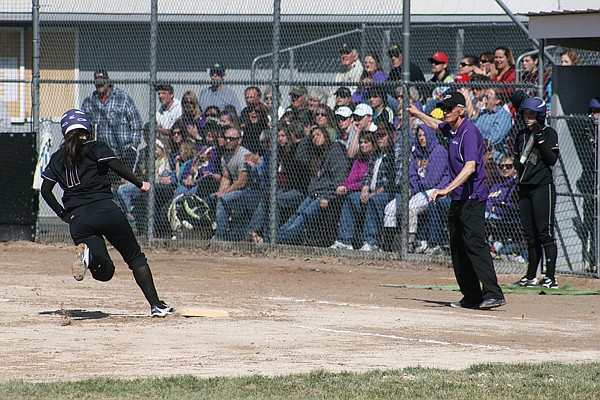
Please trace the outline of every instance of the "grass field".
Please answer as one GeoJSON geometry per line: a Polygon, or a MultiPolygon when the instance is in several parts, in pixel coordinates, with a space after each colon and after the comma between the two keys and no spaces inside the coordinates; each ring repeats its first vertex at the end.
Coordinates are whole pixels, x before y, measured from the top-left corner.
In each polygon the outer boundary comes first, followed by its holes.
{"type": "Polygon", "coordinates": [[[177,376],[168,378],[123,380],[101,378],[75,382],[31,383],[12,381],[0,385],[0,397],[5,400],[20,399],[42,400],[65,399],[175,399],[179,400],[204,399],[296,399],[300,400],[327,399],[521,399],[597,399],[600,391],[600,364],[567,365],[545,363],[532,365],[522,364],[513,365],[501,364],[476,365],[464,370],[449,370],[417,367],[384,371],[378,370],[365,373],[330,373],[321,370],[306,374],[270,377],[256,376],[235,378],[221,377],[205,379],[189,376],[177,376]]]}

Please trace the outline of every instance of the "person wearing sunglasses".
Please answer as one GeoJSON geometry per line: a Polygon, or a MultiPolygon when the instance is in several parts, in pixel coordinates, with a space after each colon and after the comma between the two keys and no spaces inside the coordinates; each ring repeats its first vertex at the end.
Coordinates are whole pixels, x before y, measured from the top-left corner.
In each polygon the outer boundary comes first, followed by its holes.
{"type": "Polygon", "coordinates": [[[202,129],[206,122],[202,114],[197,95],[192,91],[186,91],[182,97],[181,103],[183,111],[180,119],[178,120],[184,123],[190,137],[200,146],[203,141],[202,129]]]}
{"type": "MultiPolygon", "coordinates": [[[[129,168],[133,168],[137,154],[136,152],[141,142],[143,124],[136,106],[130,95],[126,92],[112,84],[107,71],[103,68],[99,68],[94,73],[95,90],[90,96],[84,99],[81,108],[88,116],[92,125],[92,131],[96,139],[104,142],[114,151],[116,156],[129,168]]],[[[111,173],[111,180],[115,183],[120,182],[120,178],[111,173]]]]}
{"type": "Polygon", "coordinates": [[[449,61],[448,57],[445,53],[441,52],[435,52],[428,60],[431,65],[431,72],[433,75],[429,82],[440,83],[453,82],[453,76],[449,74],[448,69],[448,65],[449,61]]]}
{"type": "Polygon", "coordinates": [[[557,162],[559,155],[558,134],[553,128],[546,125],[547,104],[542,98],[535,97],[525,99],[521,105],[519,112],[523,118],[526,127],[517,132],[513,148],[515,155],[515,167],[519,174],[518,190],[521,219],[528,252],[528,265],[526,275],[514,284],[521,286],[534,286],[538,285],[550,289],[558,288],[555,272],[557,253],[557,247],[554,232],[555,207],[556,203],[556,190],[553,177],[553,167],[557,162]],[[543,255],[546,268],[545,276],[539,283],[536,278],[536,274],[543,255]],[[531,148],[527,143],[534,143],[531,148]]]}
{"type": "Polygon", "coordinates": [[[501,258],[509,255],[520,257],[521,250],[523,249],[523,238],[520,226],[520,218],[518,206],[518,198],[516,189],[517,179],[517,173],[514,167],[514,157],[511,155],[503,155],[498,165],[500,172],[500,178],[490,189],[490,193],[486,205],[486,229],[488,236],[492,238],[491,245],[493,256],[501,258]]]}
{"type": "Polygon", "coordinates": [[[238,94],[232,89],[225,86],[224,82],[227,76],[225,68],[220,63],[214,63],[209,70],[209,74],[212,84],[208,87],[202,89],[198,94],[199,100],[203,107],[215,106],[222,110],[223,110],[228,106],[233,106],[235,109],[237,114],[240,115],[242,111],[243,107],[238,94]]]}
{"type": "Polygon", "coordinates": [[[348,107],[344,106],[339,108],[335,112],[335,118],[337,125],[337,137],[335,141],[343,145],[347,150],[354,137],[355,133],[353,122],[353,117],[352,110],[348,107]]]}
{"type": "Polygon", "coordinates": [[[465,57],[464,56],[459,65],[459,73],[465,75],[469,76],[469,78],[475,73],[474,71],[475,67],[479,66],[479,59],[475,56],[469,55],[465,57]]]}
{"type": "Polygon", "coordinates": [[[359,145],[358,140],[361,132],[366,131],[376,132],[377,126],[373,122],[373,110],[369,105],[362,103],[357,105],[352,117],[355,134],[348,147],[348,158],[353,159],[357,156],[359,149],[359,145]]]}
{"type": "Polygon", "coordinates": [[[463,297],[460,301],[450,303],[450,306],[460,308],[491,309],[507,304],[503,293],[498,283],[489,246],[486,241],[485,222],[485,210],[488,194],[483,163],[483,136],[476,126],[465,117],[466,100],[460,92],[448,92],[437,105],[442,110],[444,118],[442,122],[420,111],[413,104],[407,108],[408,112],[422,121],[430,128],[448,138],[448,173],[450,182],[444,189],[435,189],[428,199],[435,204],[439,198],[450,196],[451,202],[448,214],[448,230],[450,234],[450,247],[453,267],[458,284],[463,297]]]}

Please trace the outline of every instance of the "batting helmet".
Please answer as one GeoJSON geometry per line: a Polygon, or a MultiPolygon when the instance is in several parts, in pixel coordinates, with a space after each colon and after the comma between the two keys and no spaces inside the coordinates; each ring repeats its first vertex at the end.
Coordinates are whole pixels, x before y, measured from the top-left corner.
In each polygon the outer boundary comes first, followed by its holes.
{"type": "Polygon", "coordinates": [[[71,131],[75,129],[82,129],[86,130],[90,133],[92,132],[92,128],[90,120],[86,113],[84,111],[77,109],[71,109],[66,112],[61,118],[61,127],[63,136],[65,136],[71,131]]]}
{"type": "Polygon", "coordinates": [[[520,108],[520,113],[524,110],[529,110],[538,113],[537,120],[543,124],[546,118],[547,109],[547,105],[545,101],[538,97],[531,97],[533,98],[528,98],[523,101],[520,108]]]}
{"type": "Polygon", "coordinates": [[[599,97],[595,97],[590,100],[588,105],[588,109],[591,110],[593,110],[600,109],[600,95],[599,97]]]}

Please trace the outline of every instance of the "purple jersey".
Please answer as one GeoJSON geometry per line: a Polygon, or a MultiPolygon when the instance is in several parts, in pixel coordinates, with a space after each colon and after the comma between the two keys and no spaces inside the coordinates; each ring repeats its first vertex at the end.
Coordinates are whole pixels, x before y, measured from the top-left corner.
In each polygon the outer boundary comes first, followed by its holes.
{"type": "Polygon", "coordinates": [[[483,156],[484,152],[482,135],[478,128],[467,119],[464,119],[456,132],[453,132],[447,123],[440,124],[439,128],[444,135],[449,138],[448,153],[449,177],[452,182],[463,168],[466,162],[471,161],[476,161],[476,170],[468,179],[468,180],[451,192],[450,196],[452,200],[461,200],[476,199],[482,201],[488,200],[488,189],[486,184],[485,171],[483,163],[483,156]]]}

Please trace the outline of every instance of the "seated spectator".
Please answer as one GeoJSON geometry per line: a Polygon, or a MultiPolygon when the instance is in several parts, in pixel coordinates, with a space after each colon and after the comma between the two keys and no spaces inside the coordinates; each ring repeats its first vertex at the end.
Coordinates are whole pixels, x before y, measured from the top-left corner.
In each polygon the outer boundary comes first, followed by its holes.
{"type": "Polygon", "coordinates": [[[433,89],[431,96],[428,100],[423,108],[423,112],[427,114],[431,114],[434,110],[438,109],[441,116],[441,110],[437,106],[438,103],[442,101],[444,96],[446,92],[450,91],[450,86],[440,86],[433,89]]]}
{"type": "MultiPolygon", "coordinates": [[[[281,127],[278,133],[278,173],[276,199],[276,220],[278,225],[284,216],[286,221],[306,197],[307,179],[308,174],[306,170],[305,160],[298,156],[297,151],[299,145],[293,133],[287,127],[281,127]]],[[[262,185],[263,195],[253,215],[248,227],[250,239],[255,243],[269,242],[269,206],[270,182],[262,185]]],[[[269,152],[252,172],[258,175],[268,176],[268,166],[270,161],[269,152]]],[[[266,181],[261,178],[262,183],[266,181]]]]}
{"type": "Polygon", "coordinates": [[[307,103],[307,99],[308,91],[305,86],[293,86],[289,94],[291,102],[290,106],[286,109],[286,113],[290,113],[292,119],[300,122],[304,127],[311,126],[313,122],[313,118],[312,113],[308,110],[307,103]]]}
{"type": "Polygon", "coordinates": [[[352,171],[345,182],[335,191],[339,195],[347,195],[342,208],[338,231],[338,238],[330,248],[354,249],[353,241],[357,239],[357,224],[362,223],[362,244],[361,251],[376,251],[381,249],[380,245],[381,241],[380,234],[383,217],[383,209],[394,193],[395,171],[394,154],[392,150],[392,130],[390,125],[380,125],[376,131],[377,145],[374,146],[371,132],[361,132],[360,143],[361,152],[365,159],[367,154],[371,153],[363,178],[359,179],[364,167],[364,160],[358,158],[353,165],[354,175],[352,171]],[[351,192],[358,182],[360,191],[351,192]]]}
{"type": "Polygon", "coordinates": [[[490,77],[493,82],[512,83],[516,81],[515,61],[514,56],[512,52],[509,47],[505,46],[500,46],[495,49],[494,56],[494,63],[497,70],[497,74],[490,77]]]}
{"type": "Polygon", "coordinates": [[[248,177],[250,169],[245,160],[245,155],[251,153],[241,145],[241,132],[234,128],[227,128],[224,134],[225,145],[221,161],[222,170],[220,183],[218,191],[211,196],[211,205],[216,199],[216,225],[215,238],[218,240],[241,240],[245,233],[240,229],[234,230],[230,223],[235,218],[237,212],[244,213],[247,198],[245,190],[248,183],[248,177]]]}
{"type": "MultiPolygon", "coordinates": [[[[397,101],[397,106],[396,115],[393,121],[393,128],[396,130],[400,130],[401,128],[403,112],[405,107],[403,107],[403,86],[399,86],[395,88],[395,93],[397,101]]],[[[409,96],[410,104],[414,104],[421,112],[423,110],[423,106],[419,98],[419,92],[416,87],[411,86],[409,89],[409,96]]],[[[409,120],[413,120],[412,116],[409,116],[409,120]]]]}
{"type": "Polygon", "coordinates": [[[483,139],[484,147],[484,158],[483,156],[484,167],[486,174],[486,182],[489,190],[500,178],[498,167],[493,157],[493,147],[489,139],[483,139]]]}
{"type": "Polygon", "coordinates": [[[190,137],[200,146],[203,141],[203,136],[202,131],[206,121],[203,116],[197,96],[193,91],[186,91],[182,97],[181,103],[183,111],[179,121],[183,122],[190,137]]]}
{"type": "Polygon", "coordinates": [[[484,85],[480,86],[476,86],[476,84],[481,83],[490,82],[489,77],[480,74],[476,74],[471,77],[470,82],[475,84],[471,89],[464,87],[460,88],[459,92],[467,99],[465,115],[471,120],[477,120],[482,109],[485,109],[485,101],[487,101],[485,94],[487,89],[484,85]]]}
{"type": "Polygon", "coordinates": [[[344,106],[339,108],[335,112],[335,119],[337,123],[337,136],[335,141],[343,145],[347,150],[355,135],[355,131],[353,121],[353,117],[352,110],[348,107],[344,106]]]}
{"type": "Polygon", "coordinates": [[[239,131],[243,134],[240,120],[237,114],[230,112],[232,111],[224,110],[219,114],[219,120],[220,124],[225,130],[229,128],[233,128],[239,131]]]}
{"type": "Polygon", "coordinates": [[[486,97],[487,101],[484,108],[473,122],[481,132],[484,139],[488,139],[493,147],[494,151],[494,160],[499,160],[500,156],[507,153],[507,143],[508,133],[512,126],[512,118],[509,112],[503,107],[505,102],[505,93],[503,89],[497,88],[489,88],[486,92],[486,97]]]}
{"type": "Polygon", "coordinates": [[[204,116],[207,122],[211,120],[218,123],[221,114],[221,110],[216,106],[210,106],[206,107],[204,112],[204,116]]]}
{"type": "Polygon", "coordinates": [[[241,126],[243,132],[242,145],[250,151],[261,155],[263,154],[263,150],[260,144],[260,136],[263,131],[268,128],[269,121],[265,106],[251,104],[244,109],[242,117],[241,126]]]}
{"type": "MultiPolygon", "coordinates": [[[[438,246],[442,244],[441,234],[443,225],[441,218],[428,218],[426,223],[421,223],[421,230],[417,232],[419,215],[428,210],[429,196],[436,189],[444,188],[449,182],[447,172],[448,168],[447,161],[447,151],[439,142],[434,131],[422,123],[416,131],[412,154],[413,154],[409,169],[409,222],[408,226],[409,238],[409,248],[418,253],[423,253],[430,247],[438,246]]],[[[396,219],[397,207],[396,198],[386,205],[385,210],[386,219],[391,221],[396,219]]],[[[431,214],[439,211],[439,207],[430,207],[431,214]]]]}
{"type": "Polygon", "coordinates": [[[355,103],[353,103],[352,99],[352,95],[350,91],[347,87],[340,87],[334,92],[335,98],[335,104],[333,108],[335,112],[339,107],[348,107],[353,111],[356,107],[355,103]]]}
{"type": "Polygon", "coordinates": [[[490,78],[497,75],[497,71],[496,67],[494,63],[494,52],[482,52],[479,57],[479,68],[474,68],[474,73],[486,76],[490,78]]]}
{"type": "Polygon", "coordinates": [[[221,176],[221,168],[220,159],[222,155],[222,148],[224,144],[219,145],[219,139],[223,142],[223,130],[220,125],[213,121],[208,121],[204,128],[205,140],[205,144],[198,149],[198,172],[197,195],[202,198],[207,198],[210,194],[215,193],[218,189],[221,176]]]}
{"type": "MultiPolygon", "coordinates": [[[[387,75],[382,69],[379,57],[375,53],[371,52],[364,57],[364,70],[361,76],[361,82],[367,82],[380,83],[387,80],[387,75]]],[[[366,94],[368,87],[364,86],[359,88],[352,94],[352,100],[355,104],[364,103],[368,103],[369,100],[366,94]]]]}
{"type": "MultiPolygon", "coordinates": [[[[358,50],[348,43],[344,42],[339,50],[341,64],[343,69],[343,71],[336,74],[334,81],[341,84],[349,83],[354,84],[359,81],[364,69],[359,57],[358,50]]],[[[350,91],[355,91],[357,87],[349,87],[350,91]]]]}
{"type": "MultiPolygon", "coordinates": [[[[478,57],[471,55],[464,56],[459,65],[459,75],[466,75],[469,79],[465,81],[469,81],[471,77],[475,74],[475,68],[479,67],[479,61],[478,57]]],[[[455,79],[456,82],[456,76],[455,79]]]]}
{"type": "Polygon", "coordinates": [[[369,100],[369,103],[373,111],[373,117],[375,125],[392,125],[394,118],[394,113],[392,109],[388,107],[386,102],[387,96],[383,88],[377,86],[375,87],[370,87],[367,91],[367,96],[369,100]]]}
{"type": "Polygon", "coordinates": [[[177,181],[177,186],[175,192],[175,196],[184,193],[190,193],[195,194],[197,190],[196,183],[196,178],[197,170],[193,169],[194,161],[197,155],[197,149],[196,144],[191,140],[190,139],[183,141],[180,145],[180,151],[176,158],[175,173],[177,181]]]}
{"type": "Polygon", "coordinates": [[[312,87],[308,90],[307,101],[307,108],[314,114],[317,107],[321,104],[328,104],[328,96],[322,88],[318,87],[312,87]]]}
{"type": "Polygon", "coordinates": [[[354,130],[355,132],[354,137],[350,141],[347,150],[348,157],[353,160],[358,153],[358,141],[361,132],[365,131],[376,132],[377,126],[373,122],[373,110],[369,105],[363,104],[358,104],[352,116],[354,130]]]}
{"type": "Polygon", "coordinates": [[[156,127],[157,135],[161,135],[158,137],[165,140],[168,135],[170,130],[176,121],[179,120],[182,114],[182,105],[179,99],[174,98],[174,89],[172,85],[168,84],[161,84],[156,86],[157,95],[160,105],[156,111],[156,127]]]}
{"type": "Polygon", "coordinates": [[[561,55],[561,65],[564,66],[575,66],[580,65],[581,62],[578,54],[574,49],[570,48],[565,50],[564,50],[561,55]]]}
{"type": "MultiPolygon", "coordinates": [[[[263,100],[263,104],[265,105],[267,110],[267,114],[269,117],[269,122],[271,126],[272,124],[272,119],[271,115],[273,107],[273,93],[271,88],[267,87],[264,92],[263,100]]],[[[279,120],[283,114],[284,110],[282,106],[280,102],[277,112],[276,116],[279,120]]]]}
{"type": "MultiPolygon", "coordinates": [[[[338,135],[337,125],[335,121],[333,112],[328,106],[324,104],[320,104],[315,108],[314,112],[315,122],[314,126],[317,126],[325,129],[328,133],[331,142],[333,142],[337,139],[338,135]]],[[[307,131],[310,132],[310,126],[307,131]]]]}
{"type": "MultiPolygon", "coordinates": [[[[391,66],[389,77],[390,81],[402,81],[402,69],[403,59],[402,48],[398,44],[392,43],[388,51],[388,57],[390,58],[391,66]]],[[[424,82],[425,80],[423,73],[419,66],[410,61],[409,76],[409,80],[412,82],[424,82]]]]}
{"type": "Polygon", "coordinates": [[[429,82],[438,83],[442,83],[453,82],[453,76],[449,73],[448,69],[448,65],[449,61],[448,57],[445,53],[441,52],[436,52],[428,59],[431,65],[431,71],[433,75],[429,82]]]}
{"type": "Polygon", "coordinates": [[[321,214],[321,210],[327,209],[329,202],[334,199],[336,189],[348,174],[349,164],[345,149],[339,143],[331,143],[327,132],[324,128],[314,127],[306,149],[308,170],[310,171],[310,180],[307,190],[308,195],[295,212],[277,231],[277,242],[285,244],[298,244],[306,226],[315,222],[321,214]]]}
{"type": "Polygon", "coordinates": [[[168,145],[169,149],[169,155],[170,169],[175,172],[177,159],[181,152],[181,144],[186,141],[192,140],[188,133],[187,129],[182,121],[179,121],[173,125],[170,131],[169,138],[170,136],[170,141],[168,145]]]}
{"type": "Polygon", "coordinates": [[[490,189],[485,212],[487,234],[491,237],[490,244],[493,252],[499,256],[514,254],[519,256],[523,247],[523,238],[521,232],[521,226],[516,187],[518,177],[513,164],[513,158],[509,156],[502,156],[500,163],[500,178],[490,189]]]}

